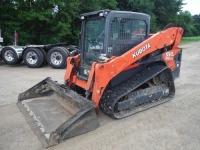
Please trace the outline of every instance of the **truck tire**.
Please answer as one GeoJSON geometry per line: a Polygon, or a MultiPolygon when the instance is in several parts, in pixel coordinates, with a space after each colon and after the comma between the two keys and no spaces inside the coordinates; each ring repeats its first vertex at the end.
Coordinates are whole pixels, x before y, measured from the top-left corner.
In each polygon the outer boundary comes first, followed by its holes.
{"type": "Polygon", "coordinates": [[[16,52],[13,48],[9,47],[5,47],[2,51],[2,58],[5,63],[9,65],[11,65],[18,64],[22,62],[22,58],[20,58],[18,57],[16,52]]]}
{"type": "Polygon", "coordinates": [[[44,55],[40,49],[39,48],[35,48],[31,47],[32,48],[27,48],[24,53],[23,56],[24,63],[29,67],[32,68],[38,68],[42,66],[44,62],[44,55]]]}
{"type": "Polygon", "coordinates": [[[65,68],[66,66],[66,60],[69,55],[69,53],[67,49],[63,47],[53,47],[52,50],[51,48],[47,54],[47,61],[49,65],[53,68],[58,69],[65,68]]]}

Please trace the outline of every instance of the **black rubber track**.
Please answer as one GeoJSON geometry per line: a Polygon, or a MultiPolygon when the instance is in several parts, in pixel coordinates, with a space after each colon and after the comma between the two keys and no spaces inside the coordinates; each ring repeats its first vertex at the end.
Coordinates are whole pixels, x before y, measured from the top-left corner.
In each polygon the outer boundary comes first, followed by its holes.
{"type": "Polygon", "coordinates": [[[100,106],[103,111],[104,112],[113,118],[118,119],[126,117],[158,105],[163,103],[172,99],[175,93],[174,81],[173,79],[171,70],[166,67],[167,66],[161,65],[157,65],[153,64],[142,71],[138,73],[133,77],[124,82],[117,86],[112,89],[109,90],[104,93],[100,102],[100,106]],[[139,106],[124,110],[120,111],[116,110],[116,105],[119,100],[124,96],[132,92],[139,87],[150,80],[162,73],[166,74],[165,75],[166,84],[169,88],[169,95],[166,97],[162,99],[149,102],[143,104],[139,106]]]}

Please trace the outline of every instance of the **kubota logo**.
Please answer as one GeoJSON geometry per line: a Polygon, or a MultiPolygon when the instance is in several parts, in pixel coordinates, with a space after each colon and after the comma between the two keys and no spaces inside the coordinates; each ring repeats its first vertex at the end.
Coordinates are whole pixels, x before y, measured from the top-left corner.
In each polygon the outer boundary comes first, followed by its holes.
{"type": "Polygon", "coordinates": [[[137,57],[138,56],[144,52],[151,47],[149,43],[147,44],[134,53],[132,54],[133,58],[137,57]]]}

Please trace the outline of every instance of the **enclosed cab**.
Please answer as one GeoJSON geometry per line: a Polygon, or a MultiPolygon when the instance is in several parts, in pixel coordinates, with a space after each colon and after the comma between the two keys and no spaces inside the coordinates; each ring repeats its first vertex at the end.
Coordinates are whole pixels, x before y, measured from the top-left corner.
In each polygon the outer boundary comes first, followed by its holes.
{"type": "Polygon", "coordinates": [[[103,11],[98,11],[90,13],[86,13],[81,15],[82,25],[82,31],[81,42],[80,48],[82,52],[81,60],[81,65],[79,68],[79,77],[83,79],[87,80],[90,71],[89,71],[93,62],[97,62],[104,61],[104,59],[109,58],[113,56],[119,56],[123,54],[129,50],[133,47],[145,40],[149,36],[150,24],[150,16],[146,14],[133,12],[118,11],[102,10],[103,11]]]}

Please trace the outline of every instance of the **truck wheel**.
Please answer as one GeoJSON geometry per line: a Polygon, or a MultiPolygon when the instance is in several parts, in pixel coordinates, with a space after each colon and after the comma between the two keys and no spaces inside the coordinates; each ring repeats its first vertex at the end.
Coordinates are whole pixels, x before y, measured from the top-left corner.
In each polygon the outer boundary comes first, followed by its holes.
{"type": "Polygon", "coordinates": [[[47,54],[47,61],[49,65],[53,68],[57,69],[61,68],[65,68],[66,66],[66,60],[69,55],[69,53],[67,49],[63,47],[53,47],[52,50],[51,48],[47,54]]]}
{"type": "Polygon", "coordinates": [[[38,68],[42,66],[44,62],[44,56],[41,50],[37,48],[27,48],[24,53],[23,56],[24,63],[29,67],[32,68],[38,68]]]}
{"type": "Polygon", "coordinates": [[[9,47],[5,47],[2,51],[2,58],[5,63],[11,65],[18,64],[22,62],[22,59],[20,58],[18,58],[17,54],[13,48],[9,47]]]}

